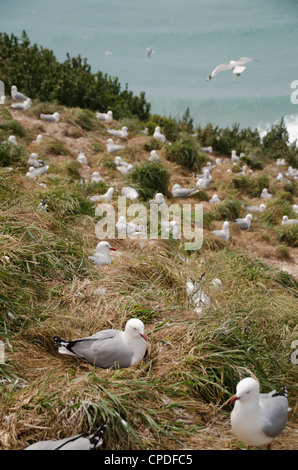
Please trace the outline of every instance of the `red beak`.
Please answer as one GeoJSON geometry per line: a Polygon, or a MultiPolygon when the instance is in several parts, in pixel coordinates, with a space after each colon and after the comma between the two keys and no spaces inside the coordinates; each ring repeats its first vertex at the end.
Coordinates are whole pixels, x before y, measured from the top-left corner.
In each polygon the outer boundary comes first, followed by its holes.
{"type": "Polygon", "coordinates": [[[114,251],[118,251],[116,249],[111,247],[110,250],[114,251]]]}
{"type": "Polygon", "coordinates": [[[144,334],[140,334],[143,339],[147,342],[148,342],[148,339],[146,335],[144,334]]]}
{"type": "Polygon", "coordinates": [[[235,396],[231,399],[230,404],[231,405],[232,405],[236,402],[235,401],[239,399],[239,397],[235,396]]]}

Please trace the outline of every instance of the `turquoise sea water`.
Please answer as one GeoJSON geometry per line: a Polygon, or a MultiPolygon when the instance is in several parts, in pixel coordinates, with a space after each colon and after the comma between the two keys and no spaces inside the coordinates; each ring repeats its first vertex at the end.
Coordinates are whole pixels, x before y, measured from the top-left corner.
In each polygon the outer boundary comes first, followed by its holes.
{"type": "Polygon", "coordinates": [[[262,129],[284,117],[289,126],[291,138],[298,138],[298,104],[291,103],[291,83],[298,78],[298,0],[68,0],[64,2],[60,0],[0,0],[0,31],[15,34],[20,37],[24,29],[32,42],[53,50],[58,60],[63,61],[68,51],[73,56],[86,57],[94,73],[98,70],[118,78],[122,84],[137,94],[143,90],[152,106],[152,112],[166,116],[181,117],[188,106],[195,123],[205,124],[211,122],[220,126],[229,126],[236,122],[242,127],[250,126],[262,129]],[[261,61],[247,64],[247,70],[238,78],[229,71],[223,72],[210,81],[205,80],[215,66],[247,55],[261,61]],[[146,53],[147,46],[152,46],[155,52],[149,59],[146,53]],[[107,49],[113,54],[106,56],[107,49]]]}

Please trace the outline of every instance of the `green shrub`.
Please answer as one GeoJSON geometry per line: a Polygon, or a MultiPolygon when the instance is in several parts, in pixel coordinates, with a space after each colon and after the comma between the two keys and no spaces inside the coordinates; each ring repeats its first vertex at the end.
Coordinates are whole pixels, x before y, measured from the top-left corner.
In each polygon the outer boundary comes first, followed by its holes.
{"type": "Polygon", "coordinates": [[[241,215],[242,209],[242,204],[240,201],[228,198],[222,202],[215,207],[214,211],[215,217],[216,219],[229,220],[234,220],[241,215]]]}
{"type": "Polygon", "coordinates": [[[291,224],[289,225],[281,225],[281,226],[277,228],[277,234],[278,238],[281,242],[285,243],[290,246],[294,247],[298,247],[298,225],[296,224],[291,224]]]}
{"type": "Polygon", "coordinates": [[[6,167],[7,166],[15,165],[24,167],[26,162],[26,157],[28,157],[28,154],[26,150],[22,147],[8,142],[5,142],[0,144],[0,166],[6,167]]]}
{"type": "Polygon", "coordinates": [[[122,91],[118,78],[113,78],[101,72],[91,73],[91,66],[80,55],[72,59],[68,53],[63,63],[59,63],[51,50],[31,44],[27,35],[24,30],[20,41],[14,34],[0,33],[0,61],[1,77],[8,91],[14,83],[31,98],[49,102],[56,100],[59,104],[71,107],[87,108],[94,111],[112,109],[115,120],[124,117],[137,117],[141,120],[149,120],[150,104],[146,101],[144,91],[137,97],[126,86],[122,91]]]}
{"type": "Polygon", "coordinates": [[[259,197],[262,190],[263,189],[269,186],[269,179],[268,175],[264,174],[263,174],[256,178],[238,177],[233,179],[232,183],[235,189],[239,190],[253,198],[255,197],[259,197]]]}
{"type": "Polygon", "coordinates": [[[192,137],[186,136],[175,142],[170,146],[168,145],[166,148],[166,155],[168,160],[176,163],[180,165],[184,168],[191,171],[199,171],[204,164],[209,160],[204,153],[200,152],[200,148],[195,140],[192,137]]]}
{"type": "Polygon", "coordinates": [[[135,168],[131,174],[131,180],[137,185],[137,189],[143,198],[147,199],[152,198],[156,192],[162,192],[165,196],[168,192],[168,187],[170,176],[166,168],[159,162],[147,162],[135,168]]]}
{"type": "Polygon", "coordinates": [[[174,119],[170,118],[166,118],[155,114],[150,117],[150,121],[146,123],[146,127],[148,128],[149,132],[149,134],[153,134],[156,126],[162,127],[161,128],[161,129],[163,133],[169,141],[173,142],[174,141],[179,137],[180,132],[180,128],[178,123],[174,119]]]}

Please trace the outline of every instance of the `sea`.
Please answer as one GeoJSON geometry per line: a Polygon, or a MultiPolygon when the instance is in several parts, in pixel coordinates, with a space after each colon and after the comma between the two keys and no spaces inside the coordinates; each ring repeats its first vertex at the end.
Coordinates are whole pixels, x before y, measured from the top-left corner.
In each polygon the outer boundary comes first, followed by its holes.
{"type": "Polygon", "coordinates": [[[68,52],[72,58],[81,55],[90,64],[93,72],[101,71],[112,77],[118,77],[123,90],[126,86],[138,96],[142,91],[151,105],[151,112],[167,117],[181,119],[188,109],[195,125],[204,126],[209,123],[221,127],[230,127],[237,123],[241,128],[250,127],[263,133],[283,118],[288,129],[291,142],[298,138],[298,0],[58,0],[0,0],[0,31],[20,37],[25,30],[32,43],[51,49],[59,61],[64,61],[68,52]],[[238,77],[230,70],[221,72],[210,80],[205,80],[217,65],[238,59],[244,56],[258,60],[246,63],[246,70],[238,77]],[[146,54],[149,47],[153,49],[151,55],[146,54]]]}

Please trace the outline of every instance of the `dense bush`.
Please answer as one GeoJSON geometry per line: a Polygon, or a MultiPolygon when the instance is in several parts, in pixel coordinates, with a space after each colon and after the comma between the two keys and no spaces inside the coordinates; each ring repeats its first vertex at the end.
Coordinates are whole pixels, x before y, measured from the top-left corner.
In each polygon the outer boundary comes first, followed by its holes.
{"type": "Polygon", "coordinates": [[[0,33],[0,60],[1,78],[7,90],[13,85],[17,85],[20,90],[32,98],[37,98],[42,101],[52,101],[56,99],[58,103],[71,107],[79,107],[102,111],[113,110],[113,114],[116,119],[125,116],[137,117],[142,120],[149,120],[150,105],[145,99],[145,93],[141,91],[140,96],[134,96],[127,86],[122,91],[118,78],[113,78],[101,72],[91,73],[91,68],[86,59],[82,59],[80,55],[73,59],[67,53],[67,58],[63,63],[59,63],[51,50],[35,45],[30,45],[30,40],[24,30],[21,41],[13,34],[0,33]]]}
{"type": "Polygon", "coordinates": [[[206,163],[208,159],[204,153],[200,151],[200,148],[198,144],[191,136],[186,136],[181,138],[176,142],[171,145],[167,146],[167,159],[180,165],[184,168],[192,171],[196,171],[200,170],[202,166],[206,163]]]}
{"type": "Polygon", "coordinates": [[[159,162],[147,162],[139,166],[132,172],[131,177],[132,181],[137,184],[137,188],[143,198],[147,199],[152,198],[156,192],[160,192],[167,195],[170,176],[166,168],[159,162]]]}

